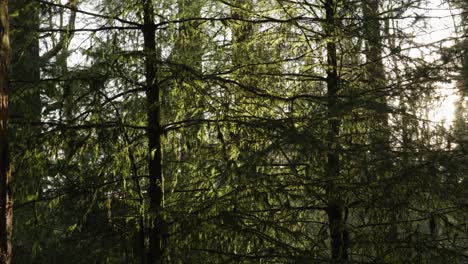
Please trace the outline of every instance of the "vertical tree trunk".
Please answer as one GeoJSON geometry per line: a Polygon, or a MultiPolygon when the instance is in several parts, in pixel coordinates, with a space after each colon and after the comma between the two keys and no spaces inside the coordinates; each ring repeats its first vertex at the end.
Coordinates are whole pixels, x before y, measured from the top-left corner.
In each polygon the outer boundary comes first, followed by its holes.
{"type": "MultiPolygon", "coordinates": [[[[367,99],[387,106],[387,95],[385,91],[386,80],[385,77],[385,70],[382,59],[382,50],[383,52],[379,9],[379,4],[380,0],[363,0],[364,37],[366,41],[366,85],[371,97],[367,99]]],[[[388,113],[382,112],[377,112],[372,115],[371,122],[375,124],[373,131],[370,131],[370,140],[373,156],[377,163],[376,171],[380,176],[376,178],[384,178],[385,172],[389,170],[388,158],[389,150],[389,142],[388,113]]]]}
{"type": "Polygon", "coordinates": [[[12,251],[11,243],[12,233],[12,206],[11,181],[11,175],[9,151],[8,126],[8,112],[9,90],[9,64],[10,56],[9,33],[8,8],[8,0],[0,0],[0,218],[0,264],[7,264],[11,263],[12,251]]]}
{"type": "Polygon", "coordinates": [[[339,138],[341,122],[338,115],[339,105],[338,106],[339,79],[337,69],[337,52],[335,34],[336,27],[335,16],[335,5],[334,0],[326,0],[325,5],[326,18],[325,33],[328,39],[326,48],[327,50],[327,67],[326,71],[328,114],[328,147],[329,151],[327,157],[326,171],[328,184],[327,190],[328,200],[328,206],[327,211],[329,226],[331,249],[331,257],[333,261],[338,262],[346,261],[348,258],[348,252],[349,242],[348,233],[344,216],[344,205],[337,190],[335,185],[340,176],[340,164],[339,151],[340,147],[339,138]]]}
{"type": "Polygon", "coordinates": [[[157,72],[156,47],[155,36],[156,38],[156,29],[154,23],[154,0],[143,0],[143,8],[144,24],[143,28],[145,59],[145,67],[146,87],[147,107],[148,129],[147,134],[148,138],[149,178],[150,218],[149,235],[148,264],[158,263],[162,263],[163,253],[163,219],[161,219],[161,212],[163,204],[163,192],[162,159],[160,134],[160,113],[159,90],[156,73],[157,72]]]}
{"type": "Polygon", "coordinates": [[[461,45],[462,61],[462,67],[461,71],[462,79],[462,84],[460,88],[460,94],[462,101],[463,102],[468,94],[468,38],[466,37],[468,33],[468,5],[467,1],[463,1],[464,5],[462,5],[461,21],[463,36],[461,45]]]}
{"type": "MultiPolygon", "coordinates": [[[[386,85],[385,68],[382,59],[383,47],[381,33],[381,29],[379,7],[380,0],[364,0],[362,4],[363,11],[364,31],[364,35],[366,42],[366,58],[367,62],[366,67],[366,87],[370,90],[369,94],[373,97],[368,99],[374,101],[387,106],[387,96],[384,90],[386,85]]],[[[374,125],[374,129],[370,133],[371,154],[375,164],[375,172],[372,180],[384,180],[390,176],[391,169],[390,152],[390,139],[388,121],[388,113],[380,112],[372,115],[371,121],[374,125]]],[[[389,208],[389,215],[380,217],[386,222],[390,222],[387,238],[392,241],[397,240],[397,208],[395,208],[395,197],[393,187],[391,184],[383,190],[385,199],[385,203],[389,208]]]]}
{"type": "Polygon", "coordinates": [[[385,98],[385,94],[381,94],[385,84],[385,75],[384,66],[382,60],[382,38],[380,33],[381,29],[379,13],[379,0],[364,0],[363,3],[364,34],[367,43],[366,52],[367,65],[366,69],[369,83],[377,94],[382,96],[377,98],[386,102],[385,98]]]}
{"type": "Polygon", "coordinates": [[[466,36],[468,36],[468,5],[466,4],[462,6],[462,13],[461,20],[463,36],[464,36],[460,44],[461,45],[462,63],[461,73],[462,79],[458,89],[459,93],[459,99],[456,106],[454,124],[454,131],[455,141],[457,145],[457,149],[462,151],[462,153],[468,152],[468,135],[467,131],[468,123],[468,115],[467,111],[468,105],[468,39],[466,36]]]}
{"type": "MultiPolygon", "coordinates": [[[[252,23],[245,21],[251,18],[252,14],[253,6],[252,0],[232,0],[231,15],[235,22],[230,25],[231,33],[231,57],[233,73],[233,77],[240,83],[247,86],[258,86],[255,82],[255,69],[251,65],[254,63],[252,54],[255,52],[252,48],[251,42],[253,38],[254,30],[252,23]]],[[[237,108],[245,95],[241,91],[232,94],[231,102],[227,103],[225,114],[231,110],[238,111],[244,111],[237,108]]],[[[230,139],[234,146],[238,146],[241,153],[245,151],[241,144],[241,140],[245,135],[242,129],[232,133],[230,139]]],[[[237,167],[237,158],[231,158],[226,147],[223,138],[223,158],[228,169],[237,167]]],[[[235,181],[239,184],[241,183],[241,175],[237,172],[230,175],[229,177],[227,173],[219,183],[224,184],[229,184],[235,181]]],[[[231,202],[233,206],[233,215],[238,214],[237,210],[239,197],[237,191],[232,197],[231,202]]],[[[222,134],[221,130],[218,130],[218,134],[222,134]]],[[[244,172],[247,176],[250,172],[244,172]]]]}

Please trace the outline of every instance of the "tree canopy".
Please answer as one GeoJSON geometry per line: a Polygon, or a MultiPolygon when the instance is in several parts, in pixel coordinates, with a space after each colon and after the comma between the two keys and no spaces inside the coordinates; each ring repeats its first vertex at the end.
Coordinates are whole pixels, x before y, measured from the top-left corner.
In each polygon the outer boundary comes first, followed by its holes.
{"type": "Polygon", "coordinates": [[[133,1],[111,0],[0,0],[0,212],[0,263],[436,263],[466,263],[468,259],[467,197],[468,147],[467,121],[468,46],[466,38],[468,2],[464,0],[287,0],[143,0],[133,1]],[[443,109],[455,109],[453,116],[436,119],[443,109]],[[438,106],[449,95],[457,104],[438,106]]]}

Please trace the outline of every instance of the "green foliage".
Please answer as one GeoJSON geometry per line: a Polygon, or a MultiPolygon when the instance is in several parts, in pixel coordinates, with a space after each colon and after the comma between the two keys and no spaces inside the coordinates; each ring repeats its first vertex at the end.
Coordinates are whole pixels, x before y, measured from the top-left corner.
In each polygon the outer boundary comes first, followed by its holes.
{"type": "MultiPolygon", "coordinates": [[[[152,224],[163,239],[164,263],[338,263],[331,259],[330,212],[332,202],[343,213],[340,222],[349,237],[349,263],[462,263],[466,261],[466,135],[465,106],[460,102],[453,129],[436,129],[422,113],[434,99],[436,81],[450,82],[457,71],[463,77],[464,62],[459,57],[464,46],[459,43],[449,48],[425,47],[442,57],[440,64],[412,57],[417,41],[394,21],[414,22],[404,14],[419,11],[404,1],[381,1],[377,14],[383,23],[369,26],[369,18],[365,19],[361,5],[347,1],[334,1],[334,25],[327,24],[322,1],[186,1],[155,1],[156,54],[143,54],[143,4],[137,1],[79,1],[74,36],[53,56],[44,62],[39,55],[54,49],[73,9],[54,1],[40,1],[37,24],[40,34],[18,42],[18,54],[32,48],[24,43],[32,41],[41,49],[30,56],[38,76],[33,81],[24,73],[16,79],[35,83],[22,93],[14,94],[12,100],[22,118],[12,117],[15,206],[14,263],[146,263],[152,224]],[[149,150],[148,112],[161,107],[160,134],[162,156],[163,202],[155,208],[151,206],[148,160],[155,158],[156,149],[149,150]],[[156,83],[161,95],[154,104],[148,104],[145,69],[145,55],[156,63],[156,83]],[[339,91],[334,96],[328,93],[330,65],[329,44],[335,44],[339,91]],[[382,44],[369,43],[370,27],[388,26],[379,32],[382,44]],[[338,156],[337,176],[330,179],[327,165],[331,156],[338,156]],[[332,123],[339,123],[339,129],[330,137],[332,123]],[[380,48],[380,54],[370,54],[370,46],[380,48]]],[[[12,11],[13,17],[30,21],[19,8],[12,11]]]]}

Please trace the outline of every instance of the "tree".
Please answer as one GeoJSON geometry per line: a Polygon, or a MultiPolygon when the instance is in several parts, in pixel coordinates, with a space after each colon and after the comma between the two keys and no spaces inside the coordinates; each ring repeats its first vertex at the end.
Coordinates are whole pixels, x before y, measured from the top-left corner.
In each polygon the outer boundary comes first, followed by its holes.
{"type": "Polygon", "coordinates": [[[8,114],[9,92],[9,79],[10,57],[9,28],[8,1],[2,0],[0,3],[0,218],[0,262],[7,264],[11,263],[12,253],[12,247],[11,243],[12,235],[12,219],[13,215],[12,206],[11,179],[10,156],[8,132],[8,114]]]}
{"type": "Polygon", "coordinates": [[[156,40],[156,29],[154,26],[154,0],[143,0],[142,4],[144,24],[142,29],[144,38],[145,64],[146,91],[147,103],[147,113],[148,119],[147,123],[148,129],[148,139],[149,179],[150,219],[148,263],[162,263],[165,244],[164,230],[165,226],[162,213],[163,207],[163,192],[164,184],[162,168],[161,131],[160,87],[158,86],[157,67],[156,62],[157,58],[155,38],[156,40]]]}
{"type": "MultiPolygon", "coordinates": [[[[397,262],[464,261],[462,245],[464,217],[461,180],[464,176],[461,151],[448,148],[442,129],[436,129],[420,114],[434,97],[432,85],[450,65],[411,56],[417,45],[438,53],[434,46],[417,43],[396,21],[419,25],[424,21],[415,2],[366,0],[358,2],[336,0],[314,1],[237,0],[233,1],[123,1],[111,0],[58,2],[41,0],[38,33],[26,32],[33,41],[25,48],[33,53],[37,40],[43,56],[31,55],[30,60],[40,62],[41,111],[31,103],[24,106],[24,113],[37,113],[27,123],[36,124],[34,133],[18,122],[12,123],[22,131],[14,144],[28,146],[21,149],[13,147],[15,175],[33,174],[35,183],[22,179],[18,181],[16,247],[29,256],[15,259],[20,263],[50,263],[65,259],[74,263],[291,263],[397,262]],[[25,137],[33,144],[25,145],[25,137]]],[[[18,18],[16,23],[28,25],[36,21],[18,18]]],[[[31,78],[23,70],[15,80],[31,78]]],[[[22,58],[20,49],[14,48],[15,58],[22,58]]],[[[37,89],[31,96],[37,99],[37,89]]]]}
{"type": "Polygon", "coordinates": [[[335,12],[337,3],[332,0],[326,0],[324,7],[326,16],[325,21],[324,30],[327,41],[326,51],[327,57],[327,82],[327,101],[328,111],[327,115],[328,125],[328,135],[327,135],[329,154],[327,154],[327,159],[326,172],[328,184],[327,188],[328,202],[327,214],[329,221],[329,226],[331,241],[331,259],[340,262],[348,260],[349,236],[346,226],[343,201],[339,193],[336,189],[336,182],[340,177],[340,162],[339,152],[340,147],[338,138],[340,134],[340,125],[341,121],[338,115],[339,108],[337,97],[340,90],[340,82],[338,74],[337,49],[335,41],[336,23],[336,16],[335,12]]]}

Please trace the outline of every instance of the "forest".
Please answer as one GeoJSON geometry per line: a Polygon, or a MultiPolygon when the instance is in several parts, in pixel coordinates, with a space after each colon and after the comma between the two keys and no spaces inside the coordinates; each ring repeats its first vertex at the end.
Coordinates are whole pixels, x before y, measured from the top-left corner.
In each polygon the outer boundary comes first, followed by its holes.
{"type": "Polygon", "coordinates": [[[166,263],[337,263],[468,264],[468,0],[0,0],[0,264],[53,263],[161,264],[166,263]]]}

